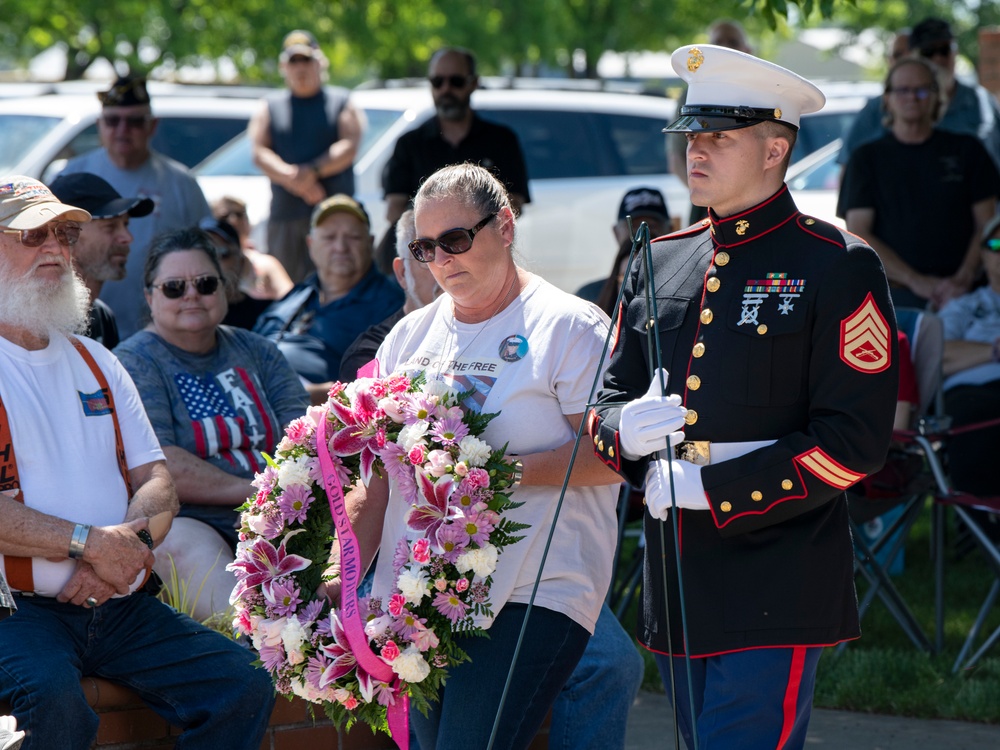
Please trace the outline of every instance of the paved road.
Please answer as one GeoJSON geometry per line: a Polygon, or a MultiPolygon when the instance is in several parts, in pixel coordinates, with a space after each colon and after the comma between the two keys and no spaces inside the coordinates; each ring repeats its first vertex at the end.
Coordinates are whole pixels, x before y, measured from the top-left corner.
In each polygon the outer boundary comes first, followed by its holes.
{"type": "MultiPolygon", "coordinates": [[[[961,722],[904,718],[817,709],[813,713],[806,744],[807,750],[1000,750],[1000,726],[961,722]]],[[[670,750],[675,746],[670,706],[664,694],[642,691],[630,713],[625,750],[670,750]]]]}

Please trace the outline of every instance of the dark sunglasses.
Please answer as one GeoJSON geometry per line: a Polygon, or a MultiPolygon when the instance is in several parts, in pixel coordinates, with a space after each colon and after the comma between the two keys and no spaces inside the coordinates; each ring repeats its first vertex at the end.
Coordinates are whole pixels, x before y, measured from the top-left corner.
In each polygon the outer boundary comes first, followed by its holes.
{"type": "Polygon", "coordinates": [[[987,240],[983,244],[983,248],[988,251],[994,253],[1000,253],[1000,238],[992,238],[987,240]]]}
{"type": "MultiPolygon", "coordinates": [[[[149,287],[153,289],[158,288],[167,299],[180,299],[186,292],[188,279],[172,279],[159,284],[153,284],[149,287]]],[[[212,295],[218,290],[221,280],[218,276],[206,275],[189,280],[199,295],[206,296],[212,295]]]]}
{"type": "Polygon", "coordinates": [[[39,227],[28,229],[3,229],[3,234],[18,234],[22,245],[29,248],[37,248],[44,244],[49,234],[50,227],[58,243],[63,246],[70,247],[76,244],[81,232],[81,228],[79,224],[67,222],[50,222],[39,227]]]}
{"type": "Polygon", "coordinates": [[[103,115],[101,118],[105,126],[111,129],[116,129],[123,120],[129,129],[138,129],[146,126],[150,118],[146,115],[134,115],[130,116],[112,115],[103,115]]]}
{"type": "Polygon", "coordinates": [[[428,79],[433,88],[437,89],[442,88],[446,81],[452,88],[460,89],[466,86],[470,78],[469,76],[453,75],[448,76],[433,76],[428,79]]]}
{"type": "Polygon", "coordinates": [[[302,55],[292,55],[288,60],[289,63],[295,64],[299,64],[304,63],[311,62],[315,59],[313,57],[302,55]]]}
{"type": "Polygon", "coordinates": [[[949,42],[938,44],[920,48],[920,55],[925,58],[930,58],[938,56],[949,56],[955,49],[954,43],[949,42]]]}
{"type": "Polygon", "coordinates": [[[471,249],[476,234],[484,228],[498,213],[492,213],[486,217],[475,226],[469,229],[457,228],[449,230],[441,235],[436,239],[422,238],[411,241],[408,246],[411,253],[416,260],[422,263],[428,263],[434,260],[436,247],[440,247],[445,253],[452,255],[463,254],[471,249]]]}
{"type": "Polygon", "coordinates": [[[238,220],[242,220],[247,218],[247,212],[244,210],[235,210],[220,214],[217,218],[227,221],[234,218],[238,220]]]}

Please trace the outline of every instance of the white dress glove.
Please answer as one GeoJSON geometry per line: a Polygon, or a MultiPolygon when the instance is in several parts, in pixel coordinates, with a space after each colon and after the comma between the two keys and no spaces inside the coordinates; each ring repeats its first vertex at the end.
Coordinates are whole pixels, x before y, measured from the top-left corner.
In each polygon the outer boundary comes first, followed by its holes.
{"type": "Polygon", "coordinates": [[[18,731],[16,720],[13,716],[0,716],[0,750],[14,750],[20,747],[25,735],[24,731],[18,731]]]}
{"type": "Polygon", "coordinates": [[[674,494],[678,508],[693,510],[709,510],[710,506],[704,488],[701,476],[701,466],[675,458],[669,463],[665,460],[657,460],[651,462],[646,474],[645,502],[650,515],[662,521],[667,520],[672,504],[671,498],[670,473],[673,475],[674,494]]]}
{"type": "Polygon", "coordinates": [[[635,460],[659,450],[667,449],[668,436],[684,427],[684,418],[687,411],[681,404],[681,395],[660,396],[660,372],[665,385],[668,381],[668,373],[664,370],[658,369],[654,373],[647,393],[641,397],[628,403],[622,408],[620,420],[619,435],[621,453],[626,459],[635,460]]]}

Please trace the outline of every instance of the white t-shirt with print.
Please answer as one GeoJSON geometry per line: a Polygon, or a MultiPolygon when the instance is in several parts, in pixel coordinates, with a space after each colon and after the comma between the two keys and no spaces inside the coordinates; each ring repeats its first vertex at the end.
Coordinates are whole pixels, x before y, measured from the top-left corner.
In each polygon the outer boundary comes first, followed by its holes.
{"type": "MultiPolygon", "coordinates": [[[[53,332],[48,346],[40,350],[26,350],[0,336],[0,396],[7,411],[25,505],[47,514],[74,522],[100,526],[119,524],[125,519],[128,502],[127,490],[118,465],[113,420],[100,392],[100,386],[84,359],[65,336],[53,332]]],[[[130,469],[164,458],[131,379],[117,359],[99,343],[79,337],[101,368],[113,395],[121,429],[127,464],[130,469]]],[[[32,559],[35,593],[52,597],[60,592],[74,571],[77,561],[69,559],[54,562],[38,557],[32,559]]]]}
{"type": "MultiPolygon", "coordinates": [[[[523,455],[551,450],[573,440],[576,433],[565,416],[584,413],[593,384],[608,362],[600,362],[609,320],[596,306],[565,293],[534,275],[515,302],[489,321],[465,325],[454,318],[451,298],[443,295],[430,305],[407,316],[391,330],[377,353],[381,374],[397,371],[439,373],[449,386],[459,390],[476,390],[466,405],[487,413],[498,413],[482,437],[495,449],[508,444],[507,453],[523,455]]],[[[565,614],[592,633],[609,584],[617,534],[616,502],[619,484],[596,487],[571,487],[567,490],[534,604],[565,614]]],[[[559,498],[560,486],[525,486],[515,492],[514,499],[525,504],[507,514],[513,520],[530,525],[521,541],[504,549],[495,572],[490,596],[496,615],[506,602],[528,603],[559,498]]],[[[409,507],[393,486],[390,495],[372,593],[385,597],[393,585],[392,552],[406,531],[405,516],[409,507]]],[[[585,434],[580,452],[593,450],[585,434]]]]}

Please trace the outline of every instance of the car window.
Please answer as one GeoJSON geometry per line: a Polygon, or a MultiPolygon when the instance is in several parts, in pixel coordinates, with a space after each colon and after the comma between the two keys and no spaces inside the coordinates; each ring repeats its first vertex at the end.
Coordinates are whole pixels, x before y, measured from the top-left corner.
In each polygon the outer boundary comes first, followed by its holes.
{"type": "Polygon", "coordinates": [[[161,117],[151,144],[154,149],[190,167],[196,165],[217,149],[245,130],[249,120],[241,118],[214,118],[203,116],[181,117],[177,116],[161,117]]]}
{"type": "Polygon", "coordinates": [[[612,174],[622,176],[661,174],[667,173],[666,137],[661,131],[666,124],[661,118],[595,113],[593,117],[596,125],[605,136],[602,141],[610,142],[615,148],[608,155],[614,159],[612,174]]]}
{"type": "Polygon", "coordinates": [[[367,124],[355,159],[356,163],[382,135],[394,123],[402,116],[403,112],[397,109],[365,109],[367,124]]]}
{"type": "Polygon", "coordinates": [[[788,181],[789,188],[793,190],[839,190],[841,168],[835,159],[840,151],[832,151],[830,155],[806,169],[788,181]]]}
{"type": "Polygon", "coordinates": [[[792,163],[815,151],[836,139],[841,138],[856,116],[856,112],[850,111],[840,112],[821,113],[801,118],[798,136],[791,158],[792,163]]]}
{"type": "Polygon", "coordinates": [[[483,118],[506,125],[514,130],[518,136],[526,160],[528,175],[531,180],[540,179],[573,178],[602,176],[606,169],[599,156],[603,151],[597,147],[597,141],[588,117],[585,113],[562,111],[499,109],[479,110],[483,118]]]}
{"type": "Polygon", "coordinates": [[[8,171],[16,164],[50,131],[61,123],[61,118],[40,116],[12,114],[0,115],[0,171],[8,171]]]}

